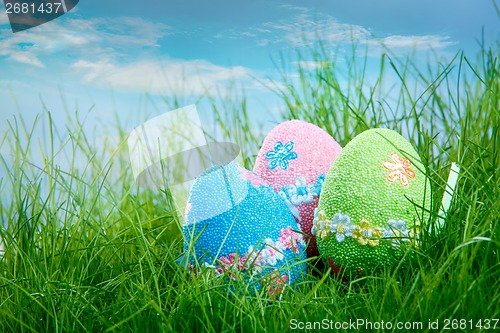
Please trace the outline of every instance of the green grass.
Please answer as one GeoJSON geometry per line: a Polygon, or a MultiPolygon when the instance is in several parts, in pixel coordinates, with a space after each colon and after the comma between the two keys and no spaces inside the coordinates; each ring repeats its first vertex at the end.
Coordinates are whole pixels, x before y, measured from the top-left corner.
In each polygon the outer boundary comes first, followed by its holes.
{"type": "MultiPolygon", "coordinates": [[[[395,267],[347,282],[330,275],[328,269],[315,269],[309,262],[309,272],[305,280],[276,300],[261,291],[252,290],[243,277],[227,282],[205,273],[197,276],[175,263],[182,250],[182,240],[169,192],[140,190],[134,183],[125,153],[126,132],[117,127],[121,144],[118,148],[110,142],[96,145],[83,129],[84,120],[78,115],[74,116],[67,135],[59,132],[47,111],[32,124],[25,124],[21,118],[11,119],[8,130],[0,135],[0,149],[11,152],[1,156],[0,164],[6,175],[0,181],[2,196],[0,215],[4,226],[0,231],[6,251],[0,259],[0,332],[118,332],[137,331],[278,332],[290,330],[290,323],[321,321],[347,322],[362,319],[374,322],[423,322],[423,331],[428,331],[428,322],[439,320],[439,331],[444,331],[445,319],[466,320],[465,326],[451,331],[480,331],[474,326],[481,320],[500,318],[500,73],[499,44],[490,49],[484,49],[476,60],[459,53],[449,62],[428,66],[424,72],[411,57],[402,59],[388,53],[381,59],[377,81],[369,82],[365,67],[352,60],[345,71],[335,66],[336,61],[319,48],[298,57],[329,64],[315,69],[299,68],[299,78],[293,81],[283,72],[284,85],[274,89],[288,107],[282,119],[303,119],[321,126],[343,145],[363,130],[381,126],[399,131],[412,142],[428,167],[428,176],[432,184],[434,204],[430,222],[436,220],[450,165],[454,160],[461,166],[461,172],[453,203],[441,234],[423,232],[421,247],[395,267]],[[42,127],[46,142],[35,139],[34,133],[42,127]]],[[[243,148],[246,166],[250,168],[263,135],[252,130],[244,98],[233,100],[229,98],[222,105],[214,104],[214,116],[224,135],[238,142],[243,148]]]]}

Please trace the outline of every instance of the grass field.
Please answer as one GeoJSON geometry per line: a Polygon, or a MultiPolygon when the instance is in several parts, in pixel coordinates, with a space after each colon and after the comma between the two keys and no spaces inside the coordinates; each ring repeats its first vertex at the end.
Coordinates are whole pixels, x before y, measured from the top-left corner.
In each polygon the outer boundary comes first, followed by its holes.
{"type": "MultiPolygon", "coordinates": [[[[336,331],[334,322],[369,321],[373,325],[347,326],[352,331],[398,331],[396,323],[407,323],[409,331],[500,331],[500,160],[500,45],[496,45],[471,58],[460,53],[445,63],[429,63],[424,72],[411,58],[400,58],[388,53],[381,59],[377,81],[368,81],[365,67],[355,60],[345,73],[333,65],[337,62],[319,49],[307,55],[326,65],[313,68],[299,67],[299,77],[285,83],[273,88],[287,106],[282,119],[302,119],[322,126],[342,145],[367,128],[387,127],[400,132],[413,143],[428,168],[428,176],[432,184],[434,204],[430,223],[436,220],[451,162],[456,162],[462,167],[454,199],[441,234],[423,232],[421,246],[411,258],[378,273],[346,282],[331,275],[328,269],[316,270],[310,261],[308,276],[294,288],[288,288],[281,299],[275,300],[264,292],[253,292],[242,277],[230,282],[188,272],[175,262],[182,250],[182,239],[169,192],[140,190],[133,182],[128,160],[124,158],[127,133],[118,128],[122,145],[92,143],[92,135],[83,131],[83,121],[76,115],[66,136],[54,126],[49,113],[44,113],[32,124],[25,124],[20,117],[11,120],[9,130],[0,134],[0,148],[11,153],[1,156],[0,166],[7,176],[0,178],[3,254],[0,258],[0,332],[196,332],[279,332],[302,328],[308,322],[320,322],[336,331]],[[47,141],[39,142],[33,135],[41,127],[47,141]]],[[[226,135],[239,143],[245,154],[246,167],[252,168],[254,156],[247,152],[257,151],[263,137],[252,132],[244,101],[229,101],[226,106],[214,106],[214,115],[226,135]]]]}

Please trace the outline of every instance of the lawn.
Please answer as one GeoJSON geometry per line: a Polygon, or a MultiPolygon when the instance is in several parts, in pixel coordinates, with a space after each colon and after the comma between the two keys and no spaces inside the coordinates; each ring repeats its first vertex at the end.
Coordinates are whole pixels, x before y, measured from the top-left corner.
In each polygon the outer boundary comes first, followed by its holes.
{"type": "MultiPolygon", "coordinates": [[[[412,143],[427,166],[427,174],[433,190],[433,206],[427,226],[436,222],[451,163],[456,162],[461,169],[453,201],[441,232],[422,230],[420,247],[412,250],[396,267],[387,267],[373,274],[346,280],[332,275],[329,269],[315,266],[309,259],[307,277],[277,299],[260,290],[254,291],[242,275],[231,281],[215,277],[210,272],[194,273],[175,263],[183,250],[179,223],[169,191],[142,190],[134,184],[126,153],[127,132],[117,127],[120,145],[104,142],[96,145],[91,134],[84,130],[85,118],[80,114],[73,115],[67,135],[55,126],[49,112],[45,111],[32,123],[26,123],[21,116],[11,119],[8,130],[0,134],[1,157],[0,165],[5,175],[1,180],[0,230],[4,251],[0,258],[0,332],[188,332],[195,331],[218,332],[277,332],[293,330],[346,329],[353,331],[403,331],[405,324],[408,331],[500,331],[500,73],[499,44],[469,57],[461,52],[444,62],[432,61],[423,67],[410,57],[400,58],[388,52],[380,59],[378,80],[368,80],[367,66],[354,60],[345,72],[335,66],[337,62],[319,48],[308,53],[324,66],[298,67],[298,77],[291,79],[283,68],[283,81],[271,87],[286,105],[280,120],[301,119],[321,126],[343,146],[356,135],[370,128],[385,127],[398,131],[412,143]],[[34,133],[43,127],[45,142],[36,139],[34,133]]],[[[244,98],[213,104],[214,117],[226,136],[241,145],[246,168],[252,168],[254,156],[266,133],[254,132],[244,98]]]]}

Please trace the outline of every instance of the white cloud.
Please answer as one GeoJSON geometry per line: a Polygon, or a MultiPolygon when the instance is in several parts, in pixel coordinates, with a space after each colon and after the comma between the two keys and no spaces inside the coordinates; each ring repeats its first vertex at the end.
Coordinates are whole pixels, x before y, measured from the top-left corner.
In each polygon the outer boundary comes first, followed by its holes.
{"type": "Polygon", "coordinates": [[[297,61],[293,62],[293,64],[300,68],[310,69],[314,69],[323,68],[331,66],[331,63],[327,61],[308,61],[305,60],[301,61],[297,61]]]}
{"type": "MultiPolygon", "coordinates": [[[[115,46],[123,46],[128,48],[133,47],[158,46],[158,40],[169,33],[170,28],[166,24],[151,22],[140,18],[132,17],[122,17],[108,20],[98,19],[91,20],[94,27],[93,32],[98,32],[100,40],[108,45],[115,46]]],[[[73,26],[77,27],[82,20],[74,20],[73,26]]]]}
{"type": "Polygon", "coordinates": [[[302,12],[300,13],[305,13],[310,11],[309,8],[287,4],[282,4],[278,6],[280,7],[278,8],[292,11],[302,12]]]}
{"type": "Polygon", "coordinates": [[[181,60],[173,59],[151,60],[138,60],[134,62],[122,65],[115,62],[110,59],[105,59],[95,62],[80,60],[73,64],[72,68],[78,75],[82,75],[84,83],[93,84],[104,87],[109,87],[137,92],[146,92],[154,94],[184,96],[215,95],[219,89],[223,89],[232,81],[246,81],[251,82],[251,71],[246,68],[237,66],[233,67],[225,67],[216,65],[204,60],[181,60]]]}
{"type": "Polygon", "coordinates": [[[367,39],[371,35],[370,31],[361,26],[341,23],[330,16],[317,20],[312,20],[308,14],[300,14],[290,23],[281,22],[279,23],[270,22],[262,24],[265,28],[283,32],[285,36],[282,38],[295,47],[309,45],[317,41],[328,42],[348,42],[361,39],[367,39]]]}
{"type": "Polygon", "coordinates": [[[425,50],[438,49],[445,48],[457,44],[456,42],[450,40],[450,37],[444,36],[434,35],[412,36],[392,35],[387,37],[379,39],[370,40],[368,44],[376,46],[381,46],[392,50],[405,48],[406,49],[425,50]]]}
{"type": "Polygon", "coordinates": [[[0,25],[9,24],[8,16],[7,15],[5,11],[1,10],[0,11],[0,25]]]}
{"type": "Polygon", "coordinates": [[[387,49],[399,50],[406,49],[426,50],[435,49],[443,49],[449,46],[457,44],[449,36],[431,35],[424,35],[420,36],[410,35],[392,35],[382,38],[377,38],[375,33],[370,29],[359,25],[342,23],[333,17],[327,14],[317,14],[313,17],[309,10],[306,8],[285,5],[282,7],[301,12],[291,19],[264,23],[253,30],[257,35],[257,45],[264,46],[285,42],[294,47],[299,47],[312,45],[317,42],[321,42],[326,46],[354,43],[361,44],[365,44],[371,47],[383,47],[387,49]]]}
{"type": "Polygon", "coordinates": [[[270,44],[271,42],[271,40],[269,39],[262,39],[258,41],[257,44],[259,46],[266,46],[270,44]]]}
{"type": "Polygon", "coordinates": [[[253,38],[257,36],[257,34],[252,32],[246,31],[238,31],[231,29],[224,32],[225,33],[220,32],[214,35],[214,38],[219,39],[231,39],[236,40],[248,38],[253,38]]]}
{"type": "Polygon", "coordinates": [[[263,33],[272,33],[272,30],[267,29],[263,28],[256,28],[254,29],[256,32],[263,33]]]}
{"type": "MultiPolygon", "coordinates": [[[[16,51],[11,51],[9,55],[9,59],[10,59],[17,62],[31,65],[42,68],[45,67],[39,59],[34,55],[28,52],[16,51]]],[[[0,54],[2,54],[1,50],[0,54]]]]}
{"type": "MultiPolygon", "coordinates": [[[[38,67],[49,67],[46,59],[50,59],[50,55],[63,53],[77,60],[70,65],[69,72],[81,79],[83,83],[105,88],[111,87],[120,90],[165,95],[188,96],[197,96],[205,94],[214,95],[219,90],[224,90],[228,83],[234,81],[243,84],[251,89],[262,88],[252,77],[257,75],[247,68],[239,66],[227,67],[216,65],[204,60],[182,60],[166,58],[152,59],[139,55],[152,48],[157,47],[162,37],[170,33],[170,28],[164,24],[150,22],[139,18],[123,17],[110,19],[76,19],[56,20],[17,34],[4,30],[0,32],[5,38],[0,39],[0,58],[5,57],[12,61],[38,67]]],[[[232,38],[255,37],[251,32],[239,33],[232,31],[232,38]]]]}
{"type": "Polygon", "coordinates": [[[125,53],[132,48],[153,47],[158,46],[158,40],[168,33],[169,27],[163,24],[146,21],[142,19],[122,17],[123,18],[85,20],[79,19],[70,19],[62,21],[56,20],[46,23],[23,32],[14,34],[8,30],[0,31],[2,38],[0,42],[0,57],[6,57],[13,61],[33,65],[39,67],[43,66],[43,57],[62,51],[69,55],[80,57],[85,55],[96,56],[125,53]]]}
{"type": "Polygon", "coordinates": [[[17,89],[29,89],[30,85],[25,82],[17,80],[7,80],[3,79],[5,80],[0,80],[0,93],[3,94],[10,94],[17,89]]]}

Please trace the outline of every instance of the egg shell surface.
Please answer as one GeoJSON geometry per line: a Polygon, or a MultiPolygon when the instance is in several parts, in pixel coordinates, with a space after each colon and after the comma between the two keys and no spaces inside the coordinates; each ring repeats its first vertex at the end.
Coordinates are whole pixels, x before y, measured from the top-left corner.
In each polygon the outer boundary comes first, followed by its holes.
{"type": "Polygon", "coordinates": [[[257,156],[253,171],[265,180],[280,194],[294,214],[304,233],[308,235],[305,240],[308,244],[307,253],[309,257],[317,256],[318,252],[315,238],[311,233],[311,228],[313,224],[314,210],[318,204],[318,200],[326,173],[342,149],[340,145],[325,131],[316,125],[300,120],[292,120],[281,123],[277,126],[267,135],[257,156]]]}
{"type": "Polygon", "coordinates": [[[425,174],[425,168],[415,150],[408,141],[395,131],[384,129],[371,129],[360,134],[347,144],[332,166],[325,179],[314,221],[313,233],[317,235],[318,247],[322,257],[326,259],[333,259],[334,263],[349,271],[369,270],[383,266],[391,265],[399,261],[405,248],[415,244],[421,222],[428,218],[431,191],[429,182],[425,174]]]}
{"type": "Polygon", "coordinates": [[[201,175],[194,183],[191,189],[186,209],[185,222],[183,228],[185,254],[193,245],[194,255],[188,256],[193,265],[208,265],[214,267],[218,274],[250,271],[255,275],[262,277],[272,275],[275,282],[292,284],[300,280],[305,275],[306,264],[297,262],[305,259],[305,242],[298,226],[292,214],[277,192],[272,189],[268,183],[254,173],[233,163],[222,166],[214,167],[201,175]]]}

